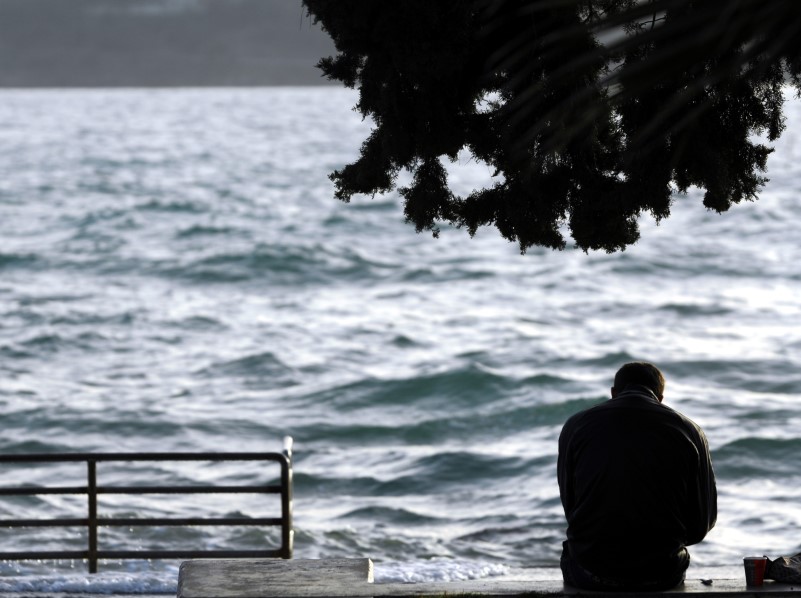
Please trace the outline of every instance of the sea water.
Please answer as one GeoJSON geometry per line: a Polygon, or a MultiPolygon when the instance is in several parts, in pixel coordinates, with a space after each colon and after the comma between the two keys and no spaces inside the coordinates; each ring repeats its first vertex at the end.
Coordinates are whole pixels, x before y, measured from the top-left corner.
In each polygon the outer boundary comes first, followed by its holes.
{"type": "MultiPolygon", "coordinates": [[[[0,101],[0,452],[141,451],[278,451],[284,434],[295,438],[295,557],[370,557],[376,564],[376,580],[445,580],[509,575],[523,567],[556,567],[565,528],[555,477],[557,434],[568,415],[606,399],[615,369],[628,360],[657,362],[667,376],[666,402],[698,422],[708,434],[718,481],[720,515],[717,526],[692,552],[694,567],[737,564],[745,554],[788,555],[801,550],[801,146],[801,102],[788,98],[788,127],[769,163],[769,178],[758,202],[743,203],[722,216],[703,209],[699,190],[674,198],[672,217],[658,225],[643,215],[641,241],[622,253],[532,250],[524,255],[488,227],[471,239],[465,231],[444,227],[438,240],[404,223],[399,196],[358,197],[349,206],[334,199],[329,173],[355,159],[371,125],[353,111],[354,92],[331,88],[192,90],[3,90],[0,101]]],[[[101,562],[99,576],[87,577],[79,560],[0,563],[0,591],[174,592],[177,562],[101,562]]],[[[260,548],[274,540],[270,530],[209,528],[103,529],[105,548],[260,548]]],[[[201,507],[185,496],[114,496],[101,505],[110,515],[170,517],[208,510],[217,515],[260,515],[264,504],[226,500],[201,507]]],[[[77,530],[0,529],[1,550],[83,549],[86,540],[77,530]]],[[[43,496],[0,503],[2,517],[83,516],[81,497],[43,496]]],[[[275,472],[250,466],[146,470],[154,475],[215,483],[268,481],[275,472]]],[[[465,156],[449,166],[451,186],[460,194],[493,181],[490,168],[465,156]]],[[[29,470],[4,471],[2,484],[25,483],[29,470]]]]}

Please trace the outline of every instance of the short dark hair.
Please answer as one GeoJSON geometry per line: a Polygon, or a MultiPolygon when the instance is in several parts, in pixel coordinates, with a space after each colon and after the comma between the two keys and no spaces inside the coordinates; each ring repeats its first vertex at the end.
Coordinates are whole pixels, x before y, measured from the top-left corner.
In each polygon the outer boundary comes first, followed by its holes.
{"type": "Polygon", "coordinates": [[[665,385],[665,379],[661,371],[653,364],[646,362],[631,362],[623,365],[617,372],[614,379],[614,387],[616,391],[620,392],[630,385],[640,385],[645,386],[651,390],[660,398],[663,396],[665,385]]]}

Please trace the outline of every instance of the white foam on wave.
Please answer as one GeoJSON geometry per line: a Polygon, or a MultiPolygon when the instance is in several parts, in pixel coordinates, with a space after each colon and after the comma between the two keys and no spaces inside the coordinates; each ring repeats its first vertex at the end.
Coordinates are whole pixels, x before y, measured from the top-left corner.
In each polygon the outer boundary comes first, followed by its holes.
{"type": "MultiPolygon", "coordinates": [[[[22,592],[112,595],[149,594],[175,594],[177,590],[177,571],[151,572],[103,572],[95,574],[61,574],[0,577],[0,593],[18,593],[22,592]]],[[[508,575],[510,567],[503,565],[451,559],[433,559],[428,561],[396,562],[383,562],[375,565],[374,578],[376,583],[413,583],[466,581],[508,575]]]]}
{"type": "Polygon", "coordinates": [[[177,574],[170,573],[156,574],[151,573],[145,574],[113,572],[88,575],[55,575],[16,577],[0,577],[0,592],[74,593],[91,594],[175,594],[177,590],[177,574]]]}
{"type": "Polygon", "coordinates": [[[376,583],[411,583],[465,581],[507,575],[511,568],[501,564],[493,564],[451,559],[433,559],[429,561],[401,562],[384,562],[376,564],[374,570],[374,579],[376,583]]]}

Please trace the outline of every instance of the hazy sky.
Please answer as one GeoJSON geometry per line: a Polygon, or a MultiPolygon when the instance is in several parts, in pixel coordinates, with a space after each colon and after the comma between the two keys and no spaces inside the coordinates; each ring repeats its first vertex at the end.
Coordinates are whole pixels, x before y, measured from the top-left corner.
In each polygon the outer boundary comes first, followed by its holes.
{"type": "Polygon", "coordinates": [[[333,45],[326,34],[306,17],[300,0],[0,0],[0,87],[51,86],[254,85],[313,85],[326,83],[314,65],[322,57],[334,53],[333,45]]]}

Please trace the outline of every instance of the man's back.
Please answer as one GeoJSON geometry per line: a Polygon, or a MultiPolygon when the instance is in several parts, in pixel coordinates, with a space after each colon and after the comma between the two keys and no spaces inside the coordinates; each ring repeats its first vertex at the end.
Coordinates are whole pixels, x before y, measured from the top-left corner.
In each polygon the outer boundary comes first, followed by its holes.
{"type": "Polygon", "coordinates": [[[560,436],[558,474],[560,493],[568,523],[565,551],[573,561],[608,585],[646,586],[675,578],[685,570],[689,561],[685,546],[699,542],[714,524],[716,516],[716,490],[706,440],[700,428],[687,418],[660,403],[655,394],[645,387],[631,386],[614,398],[568,419],[560,436]]]}

